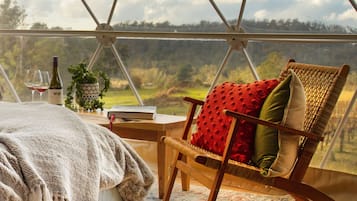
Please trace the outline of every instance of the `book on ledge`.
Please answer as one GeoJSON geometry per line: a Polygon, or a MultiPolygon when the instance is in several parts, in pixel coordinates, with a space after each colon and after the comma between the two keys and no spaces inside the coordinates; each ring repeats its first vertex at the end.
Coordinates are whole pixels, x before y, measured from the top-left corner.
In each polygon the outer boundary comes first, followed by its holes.
{"type": "Polygon", "coordinates": [[[156,106],[128,106],[122,105],[124,106],[113,106],[110,110],[109,108],[107,115],[109,119],[113,114],[116,117],[114,118],[129,119],[146,119],[151,120],[155,119],[156,113],[156,106]]]}

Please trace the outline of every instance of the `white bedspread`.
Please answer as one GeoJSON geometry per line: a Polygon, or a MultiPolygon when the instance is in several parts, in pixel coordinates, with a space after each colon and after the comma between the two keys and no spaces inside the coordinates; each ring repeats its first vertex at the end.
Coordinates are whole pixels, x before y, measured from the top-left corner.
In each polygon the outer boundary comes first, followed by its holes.
{"type": "Polygon", "coordinates": [[[97,201],[100,190],[116,187],[123,200],[133,201],[142,200],[153,183],[153,174],[145,163],[128,144],[105,128],[96,125],[83,122],[74,112],[62,107],[41,103],[28,103],[24,104],[0,102],[0,201],[97,201]]]}

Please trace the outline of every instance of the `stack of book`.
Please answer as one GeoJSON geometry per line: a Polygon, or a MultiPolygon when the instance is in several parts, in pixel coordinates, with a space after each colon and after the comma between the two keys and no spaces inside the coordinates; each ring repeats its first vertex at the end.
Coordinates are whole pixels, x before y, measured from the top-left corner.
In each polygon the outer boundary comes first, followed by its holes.
{"type": "Polygon", "coordinates": [[[115,118],[128,119],[146,119],[151,120],[155,119],[156,113],[156,106],[125,106],[119,105],[121,106],[113,106],[110,110],[109,108],[107,115],[109,119],[113,114],[115,118]]]}

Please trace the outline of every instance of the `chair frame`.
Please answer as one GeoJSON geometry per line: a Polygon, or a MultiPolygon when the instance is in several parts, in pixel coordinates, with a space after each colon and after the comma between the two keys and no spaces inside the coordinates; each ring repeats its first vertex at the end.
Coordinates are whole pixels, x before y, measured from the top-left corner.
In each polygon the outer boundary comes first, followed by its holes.
{"type": "MultiPolygon", "coordinates": [[[[312,64],[297,63],[292,59],[290,59],[282,72],[292,68],[301,80],[305,89],[307,100],[307,110],[305,114],[304,131],[288,128],[278,124],[258,119],[258,118],[235,112],[228,110],[224,110],[225,114],[233,118],[228,134],[224,151],[222,157],[190,144],[190,137],[192,126],[195,122],[195,116],[198,108],[204,104],[204,101],[199,100],[188,97],[183,99],[190,103],[183,134],[181,139],[166,136],[162,138],[163,142],[170,147],[178,151],[176,159],[173,164],[169,181],[164,197],[163,201],[169,201],[176,177],[179,169],[181,171],[182,187],[184,191],[189,189],[189,175],[210,189],[209,201],[216,200],[225,173],[244,178],[262,184],[278,188],[287,192],[298,200],[316,200],[327,201],[333,199],[324,193],[302,182],[304,176],[319,142],[323,140],[323,132],[328,122],[334,107],[346,81],[349,70],[349,65],[343,65],[340,67],[324,66],[312,64]],[[260,169],[256,167],[234,161],[229,159],[233,144],[231,139],[235,139],[240,120],[248,121],[256,124],[260,124],[293,134],[302,136],[304,140],[301,143],[295,165],[289,177],[288,178],[276,177],[265,177],[260,174],[260,169]],[[321,97],[315,97],[315,89],[310,89],[316,81],[316,77],[325,73],[328,77],[326,86],[321,97]],[[203,171],[198,171],[190,166],[195,162],[216,170],[214,178],[206,177],[203,171]],[[315,103],[315,98],[320,101],[315,103]],[[308,75],[303,75],[307,72],[308,75]]],[[[286,76],[283,72],[280,76],[281,80],[286,76]]]]}

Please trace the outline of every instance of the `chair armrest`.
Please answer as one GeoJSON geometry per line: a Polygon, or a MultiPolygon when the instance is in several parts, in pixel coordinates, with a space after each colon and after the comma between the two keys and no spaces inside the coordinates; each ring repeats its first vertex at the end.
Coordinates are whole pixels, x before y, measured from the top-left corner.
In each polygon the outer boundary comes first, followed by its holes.
{"type": "Polygon", "coordinates": [[[255,117],[240,113],[228,110],[224,110],[223,112],[227,115],[239,119],[248,121],[256,124],[260,124],[266,126],[278,129],[278,130],[286,132],[290,134],[293,134],[302,136],[310,138],[317,141],[322,141],[323,139],[323,137],[316,134],[299,130],[291,128],[286,127],[279,124],[263,120],[255,117]]]}
{"type": "Polygon", "coordinates": [[[183,100],[190,103],[189,111],[187,112],[186,117],[186,121],[184,127],[184,131],[181,139],[188,140],[189,134],[191,130],[191,126],[195,121],[195,116],[196,110],[198,106],[202,106],[204,103],[204,101],[203,101],[188,97],[184,97],[183,100]]]}
{"type": "Polygon", "coordinates": [[[187,102],[189,102],[193,104],[202,105],[204,104],[204,101],[189,97],[184,97],[183,100],[187,102]]]}

